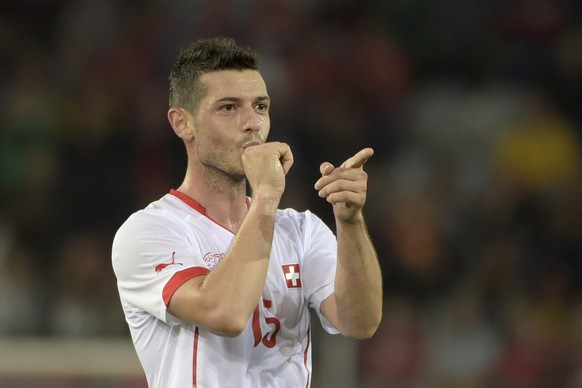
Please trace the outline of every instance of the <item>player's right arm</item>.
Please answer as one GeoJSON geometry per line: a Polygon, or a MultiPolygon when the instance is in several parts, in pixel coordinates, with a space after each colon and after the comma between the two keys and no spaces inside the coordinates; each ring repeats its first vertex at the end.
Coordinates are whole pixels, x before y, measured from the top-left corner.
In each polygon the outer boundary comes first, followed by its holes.
{"type": "Polygon", "coordinates": [[[285,186],[285,175],[293,163],[293,157],[288,145],[281,143],[268,143],[247,148],[243,156],[243,164],[247,178],[253,190],[253,199],[231,247],[221,262],[207,275],[190,279],[177,289],[172,297],[168,306],[171,313],[181,319],[204,327],[220,335],[235,336],[243,331],[258,302],[264,287],[272,244],[276,212],[285,186]]]}

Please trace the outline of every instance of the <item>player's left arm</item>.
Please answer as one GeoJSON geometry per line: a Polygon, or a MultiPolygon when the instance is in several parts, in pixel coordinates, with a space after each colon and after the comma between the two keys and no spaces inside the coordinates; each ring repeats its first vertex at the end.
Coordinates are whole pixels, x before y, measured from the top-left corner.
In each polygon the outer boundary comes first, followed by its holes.
{"type": "Polygon", "coordinates": [[[366,199],[368,177],[362,166],[373,154],[372,148],[365,148],[354,155],[337,168],[327,161],[320,166],[321,177],[314,185],[320,196],[332,204],[336,223],[338,246],[338,260],[335,278],[335,292],[320,304],[322,313],[343,335],[364,339],[369,338],[374,334],[380,323],[382,314],[382,277],[376,252],[370,238],[362,212],[366,199]]]}

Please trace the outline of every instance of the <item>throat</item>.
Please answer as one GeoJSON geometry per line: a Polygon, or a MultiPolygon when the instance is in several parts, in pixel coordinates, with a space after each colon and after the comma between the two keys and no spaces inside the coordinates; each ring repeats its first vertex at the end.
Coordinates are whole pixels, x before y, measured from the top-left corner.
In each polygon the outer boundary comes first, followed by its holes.
{"type": "Polygon", "coordinates": [[[222,226],[236,234],[240,228],[248,211],[248,207],[247,202],[238,200],[234,202],[224,203],[221,205],[217,204],[210,209],[207,209],[207,215],[215,220],[222,226]]]}
{"type": "Polygon", "coordinates": [[[228,173],[222,170],[220,170],[211,166],[205,165],[203,172],[203,176],[204,182],[208,190],[217,194],[225,194],[231,192],[246,193],[246,176],[236,173],[228,173]]]}
{"type": "Polygon", "coordinates": [[[220,225],[229,230],[235,233],[238,231],[247,213],[249,204],[247,200],[247,184],[246,177],[237,173],[229,173],[223,169],[202,163],[190,166],[185,179],[179,190],[194,198],[205,210],[206,215],[220,225]]]}

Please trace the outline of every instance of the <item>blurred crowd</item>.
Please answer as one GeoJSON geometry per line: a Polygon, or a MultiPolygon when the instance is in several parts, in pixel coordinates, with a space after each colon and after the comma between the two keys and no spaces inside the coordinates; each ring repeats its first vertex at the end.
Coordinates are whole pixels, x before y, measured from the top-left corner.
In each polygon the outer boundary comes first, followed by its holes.
{"type": "Polygon", "coordinates": [[[573,387],[582,385],[582,3],[575,0],[395,0],[255,0],[147,1],[123,0],[7,0],[0,4],[0,336],[128,336],[109,259],[113,234],[128,215],[180,185],[186,162],[184,147],[167,124],[167,75],[179,49],[198,37],[227,35],[258,50],[273,103],[271,139],[289,142],[297,160],[289,175],[283,206],[312,210],[332,226],[332,212],[313,190],[321,161],[341,162],[362,147],[372,146],[376,153],[368,163],[369,189],[366,215],[384,273],[385,311],[382,327],[373,339],[358,344],[358,377],[361,387],[573,387]]]}

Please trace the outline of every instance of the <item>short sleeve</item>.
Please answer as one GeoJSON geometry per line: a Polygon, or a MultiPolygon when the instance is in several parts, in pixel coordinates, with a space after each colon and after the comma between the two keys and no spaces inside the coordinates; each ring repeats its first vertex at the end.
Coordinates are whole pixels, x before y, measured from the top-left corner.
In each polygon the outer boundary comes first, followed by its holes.
{"type": "Polygon", "coordinates": [[[320,307],[322,302],[334,293],[334,285],[337,262],[337,240],[335,236],[328,226],[320,219],[311,212],[305,211],[304,238],[304,255],[302,276],[308,292],[307,294],[309,306],[315,310],[320,319],[323,328],[329,333],[338,335],[339,331],[322,315],[320,307]]]}
{"type": "Polygon", "coordinates": [[[116,234],[113,242],[112,253],[112,265],[117,278],[120,297],[124,302],[143,310],[163,321],[170,324],[176,324],[180,322],[167,312],[167,305],[176,289],[186,281],[197,276],[208,274],[209,270],[202,259],[200,249],[188,239],[179,223],[167,217],[147,215],[138,212],[130,217],[121,227],[116,234]]]}

